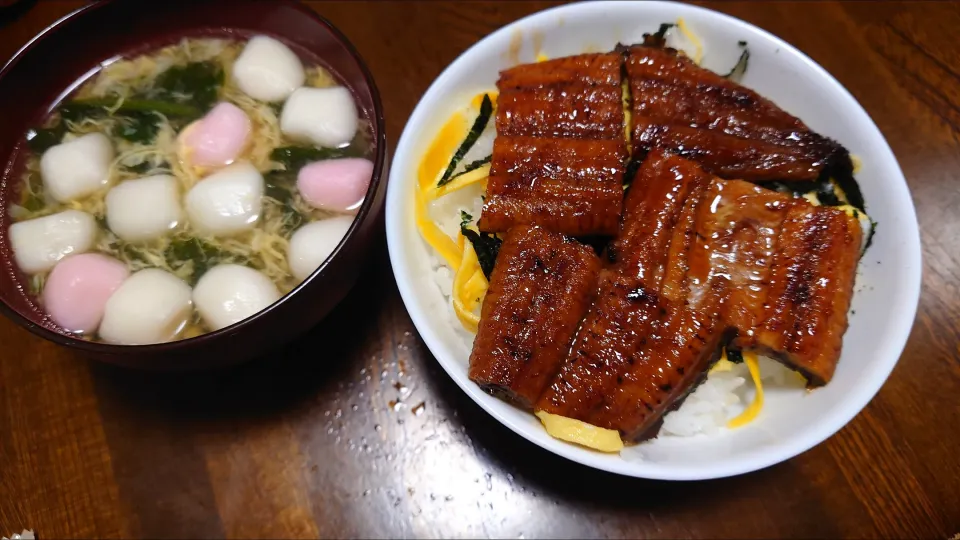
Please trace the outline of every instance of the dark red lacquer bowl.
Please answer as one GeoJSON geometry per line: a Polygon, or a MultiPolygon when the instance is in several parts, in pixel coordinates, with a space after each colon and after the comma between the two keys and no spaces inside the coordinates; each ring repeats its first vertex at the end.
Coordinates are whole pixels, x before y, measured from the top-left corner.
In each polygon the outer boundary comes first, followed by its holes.
{"type": "Polygon", "coordinates": [[[159,370],[201,369],[229,365],[248,360],[316,325],[351,290],[373,240],[385,193],[387,152],[382,105],[374,80],[363,61],[344,35],[307,7],[291,0],[165,0],[161,2],[142,2],[138,0],[107,0],[83,7],[52,25],[18,51],[0,72],[0,160],[4,165],[0,196],[0,311],[36,334],[95,359],[131,367],[159,370]],[[38,124],[71,85],[107,60],[122,55],[134,55],[177,42],[184,37],[247,37],[263,33],[284,41],[297,52],[326,66],[353,92],[360,109],[372,126],[374,171],[371,185],[354,224],[328,260],[309,278],[274,305],[233,326],[191,339],[149,346],[119,346],[90,342],[71,336],[51,321],[25,289],[26,281],[13,262],[7,232],[11,223],[7,211],[19,188],[18,154],[25,146],[25,131],[38,124]]]}

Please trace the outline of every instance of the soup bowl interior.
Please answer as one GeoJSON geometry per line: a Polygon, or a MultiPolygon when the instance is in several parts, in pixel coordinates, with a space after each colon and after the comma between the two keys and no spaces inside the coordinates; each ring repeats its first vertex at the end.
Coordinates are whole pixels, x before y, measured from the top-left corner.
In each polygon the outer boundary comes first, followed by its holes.
{"type": "Polygon", "coordinates": [[[865,111],[842,85],[821,67],[788,43],[748,23],[702,8],[669,2],[586,2],[543,11],[502,28],[467,50],[438,77],[415,109],[401,137],[393,161],[386,208],[388,245],[401,296],[420,334],[445,371],[479,405],[515,432],[552,452],[593,467],[632,476],[662,479],[704,479],[738,474],[769,466],[803,452],[840,429],[868,403],[890,373],[904,346],[916,312],[920,280],[920,246],[916,215],[906,183],[886,140],[865,111]],[[533,62],[541,53],[551,58],[588,52],[612,50],[618,43],[640,43],[644,32],[655,32],[661,23],[674,21],[682,16],[704,45],[704,66],[722,74],[730,69],[742,51],[737,42],[746,41],[751,53],[743,84],[766,96],[816,130],[842,143],[864,163],[857,174],[871,217],[878,222],[876,238],[860,263],[849,328],[845,334],[842,356],[832,383],[814,391],[769,389],[761,417],[745,427],[716,434],[659,438],[616,454],[603,454],[551,438],[535,417],[483,392],[467,375],[471,337],[464,335],[432,276],[431,253],[415,227],[413,201],[418,166],[428,145],[450,114],[462,108],[476,93],[494,89],[499,71],[519,63],[533,62]]]}
{"type": "Polygon", "coordinates": [[[370,72],[345,36],[307,7],[292,1],[261,2],[254,0],[192,2],[185,0],[145,3],[132,0],[111,0],[86,6],[53,24],[19,50],[0,72],[0,107],[5,124],[0,132],[0,157],[5,165],[0,185],[0,304],[4,313],[36,334],[100,360],[133,367],[167,370],[206,368],[236,363],[250,358],[314,326],[348,293],[374,237],[385,189],[386,147],[381,100],[370,72]],[[38,125],[49,114],[53,106],[104,65],[120,57],[142,54],[187,38],[213,37],[243,39],[256,35],[267,35],[283,41],[302,57],[322,64],[353,92],[361,117],[368,119],[372,133],[373,176],[366,197],[350,229],[329,258],[310,277],[272,306],[232,326],[191,339],[155,345],[135,346],[108,345],[79,339],[64,331],[45,315],[37,300],[27,292],[25,276],[15,267],[7,232],[11,223],[7,208],[18,199],[27,130],[38,125]]]}

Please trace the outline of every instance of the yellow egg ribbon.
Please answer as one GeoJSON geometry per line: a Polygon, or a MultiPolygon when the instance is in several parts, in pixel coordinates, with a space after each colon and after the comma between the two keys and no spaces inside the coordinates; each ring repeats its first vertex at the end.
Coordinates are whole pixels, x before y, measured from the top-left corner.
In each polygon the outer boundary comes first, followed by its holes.
{"type": "MultiPolygon", "coordinates": [[[[456,240],[446,235],[436,223],[430,219],[428,206],[431,202],[471,185],[480,183],[484,188],[490,172],[490,164],[486,164],[468,172],[458,175],[443,185],[439,185],[443,174],[468,130],[466,117],[458,111],[449,118],[431,144],[419,166],[417,190],[414,197],[416,225],[422,237],[444,260],[454,273],[452,300],[455,313],[465,329],[476,334],[480,317],[476,312],[481,303],[489,284],[481,268],[475,251],[471,243],[458,231],[456,240]]],[[[478,108],[485,94],[495,103],[496,92],[480,93],[471,102],[472,108],[478,108]]]]}

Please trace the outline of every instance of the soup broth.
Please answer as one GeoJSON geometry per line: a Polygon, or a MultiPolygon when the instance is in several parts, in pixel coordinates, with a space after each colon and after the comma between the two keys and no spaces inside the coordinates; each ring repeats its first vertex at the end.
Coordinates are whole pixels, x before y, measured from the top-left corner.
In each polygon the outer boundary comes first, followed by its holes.
{"type": "MultiPolygon", "coordinates": [[[[161,269],[194,288],[211,268],[229,263],[253,269],[274,284],[279,297],[291,291],[302,281],[292,270],[291,236],[308,223],[353,216],[363,197],[348,208],[305,199],[303,167],[320,162],[331,164],[318,173],[321,195],[333,189],[324,184],[333,173],[339,183],[341,169],[360,166],[364,172],[372,148],[369,122],[356,112],[354,136],[334,146],[323,146],[280,124],[285,107],[293,107],[293,98],[268,101],[251,96],[240,73],[234,72],[246,47],[253,49],[253,40],[187,39],[157,51],[110,63],[57,106],[44,125],[26,133],[30,155],[26,158],[18,203],[7,209],[15,225],[75,209],[95,218],[96,234],[89,249],[67,248],[56,263],[83,251],[102,254],[122,262],[133,275],[145,269],[161,269]],[[143,239],[131,239],[113,229],[119,229],[108,217],[108,193],[127,182],[151,177],[174,178],[181,214],[165,232],[143,239]],[[65,198],[52,191],[51,173],[42,160],[51,149],[91,134],[103,134],[114,149],[101,186],[87,195],[65,198]],[[235,199],[219,201],[209,194],[214,212],[227,212],[240,202],[252,204],[252,226],[226,233],[204,227],[190,216],[192,199],[205,200],[193,190],[227,169],[250,165],[262,178],[261,196],[237,195],[235,199]],[[222,107],[226,120],[248,118],[249,132],[239,153],[214,166],[198,162],[199,150],[189,146],[186,130],[197,128],[199,145],[221,150],[226,142],[216,140],[217,123],[211,111],[222,107]]],[[[194,293],[191,315],[166,335],[146,340],[150,342],[189,338],[223,327],[223,322],[212,324],[213,315],[205,314],[194,293]]],[[[302,82],[293,94],[310,94],[303,89],[336,89],[340,82],[322,66],[302,60],[302,82]]],[[[45,290],[53,268],[30,272],[20,264],[29,278],[29,289],[47,309],[45,290]]],[[[86,339],[102,340],[101,332],[64,327],[86,339]]],[[[346,229],[339,227],[328,242],[336,246],[346,229]]],[[[238,131],[229,125],[220,131],[227,140],[238,131]]],[[[353,191],[364,194],[369,176],[353,191]]],[[[238,299],[248,293],[242,288],[229,293],[238,299]]],[[[121,343],[140,345],[140,338],[121,343]]],[[[285,47],[272,40],[265,45],[285,47]]],[[[300,114],[291,112],[291,123],[300,114]]]]}

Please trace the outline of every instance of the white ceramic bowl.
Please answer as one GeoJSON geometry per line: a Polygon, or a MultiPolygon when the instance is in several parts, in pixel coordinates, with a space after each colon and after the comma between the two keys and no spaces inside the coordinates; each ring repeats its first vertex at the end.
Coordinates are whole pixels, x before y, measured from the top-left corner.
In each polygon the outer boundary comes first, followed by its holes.
{"type": "Polygon", "coordinates": [[[625,475],[656,479],[687,480],[730,476],[764,468],[800,454],[838,431],[868,403],[889,375],[901,353],[915,317],[921,277],[919,232],[912,200],[900,168],[885,139],[862,107],[830,74],[792,46],[749,23],[702,8],[668,2],[594,2],[568,5],[534,14],[494,32],[466,51],[442,73],[422,98],[408,122],[395,153],[386,202],[386,226],[391,260],[403,300],[425,343],[455,382],[491,415],[522,436],[548,450],[582,464],[625,475]],[[812,392],[769,392],[762,415],[748,426],[716,435],[685,438],[661,438],[638,447],[640,460],[598,453],[550,438],[535,417],[482,392],[467,376],[469,350],[441,310],[448,309],[437,287],[424,277],[429,270],[427,245],[420,238],[413,219],[413,200],[418,162],[442,123],[478,92],[494,88],[500,70],[517,63],[534,61],[537,47],[550,58],[590,51],[608,51],[618,43],[639,43],[644,32],[654,32],[661,22],[672,22],[681,16],[704,43],[704,66],[721,72],[733,65],[739,53],[737,41],[746,40],[752,55],[743,83],[804,120],[812,129],[838,140],[864,162],[857,176],[866,200],[868,213],[879,223],[874,243],[862,259],[849,330],[845,333],[843,353],[832,383],[812,392]]]}

